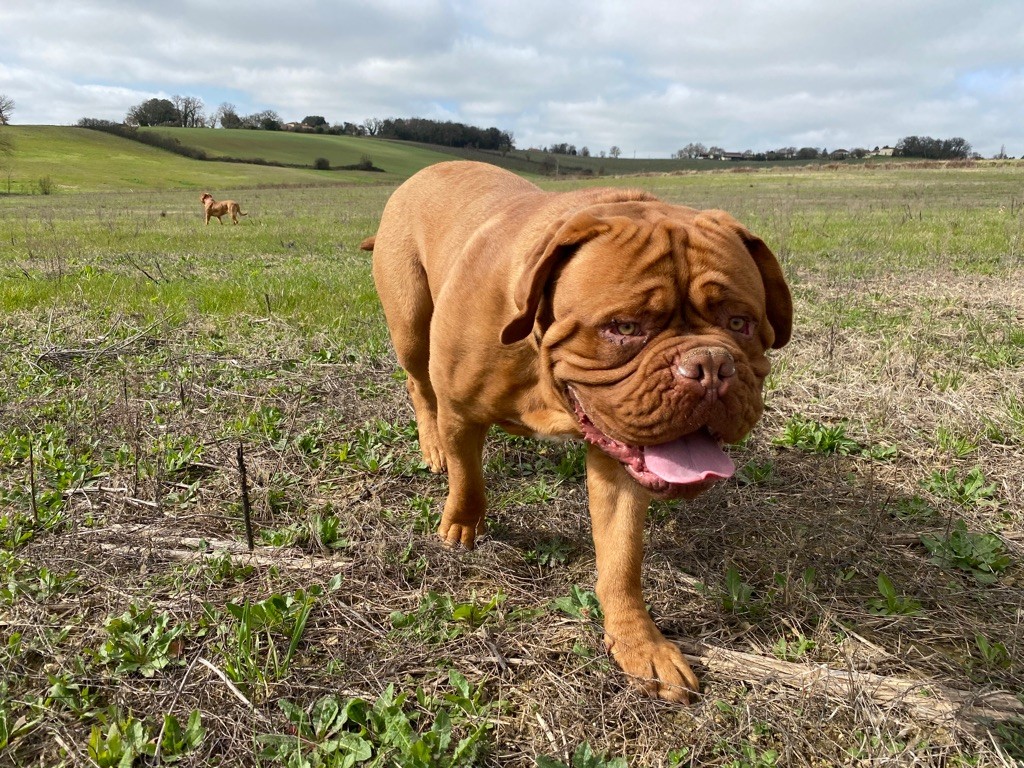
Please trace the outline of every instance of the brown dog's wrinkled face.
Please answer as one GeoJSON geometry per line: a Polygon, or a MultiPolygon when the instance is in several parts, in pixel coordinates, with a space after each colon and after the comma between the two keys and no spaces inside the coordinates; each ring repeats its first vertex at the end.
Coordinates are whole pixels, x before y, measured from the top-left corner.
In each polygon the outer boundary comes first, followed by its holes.
{"type": "Polygon", "coordinates": [[[585,439],[620,461],[635,480],[657,496],[691,498],[732,473],[735,467],[720,446],[744,438],[763,411],[762,386],[770,368],[765,349],[788,341],[790,298],[775,261],[766,247],[726,214],[704,213],[687,221],[669,217],[651,221],[622,216],[602,217],[600,229],[553,269],[539,317],[542,326],[541,351],[555,386],[576,416],[585,439]],[[764,259],[779,276],[762,273],[764,259]],[[778,306],[773,328],[772,303],[778,306]]]}

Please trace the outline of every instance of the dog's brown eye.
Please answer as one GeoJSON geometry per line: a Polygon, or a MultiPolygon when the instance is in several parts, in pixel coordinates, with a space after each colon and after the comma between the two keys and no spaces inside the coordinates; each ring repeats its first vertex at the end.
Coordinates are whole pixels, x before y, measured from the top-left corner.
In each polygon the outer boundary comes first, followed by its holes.
{"type": "Polygon", "coordinates": [[[738,333],[742,333],[749,336],[751,332],[751,324],[750,320],[744,317],[737,316],[729,319],[728,326],[730,330],[738,333]]]}
{"type": "Polygon", "coordinates": [[[633,336],[639,334],[639,327],[638,323],[625,321],[626,322],[617,322],[614,327],[616,333],[623,336],[633,336]]]}

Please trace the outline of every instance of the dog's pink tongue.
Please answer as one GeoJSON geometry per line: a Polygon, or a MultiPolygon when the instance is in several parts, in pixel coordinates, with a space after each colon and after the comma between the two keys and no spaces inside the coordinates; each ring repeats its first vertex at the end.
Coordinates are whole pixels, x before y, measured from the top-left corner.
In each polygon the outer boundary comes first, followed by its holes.
{"type": "Polygon", "coordinates": [[[727,479],[735,472],[735,465],[731,459],[705,431],[701,430],[674,441],[644,448],[644,460],[648,469],[662,479],[675,484],[688,484],[711,480],[727,479]]]}

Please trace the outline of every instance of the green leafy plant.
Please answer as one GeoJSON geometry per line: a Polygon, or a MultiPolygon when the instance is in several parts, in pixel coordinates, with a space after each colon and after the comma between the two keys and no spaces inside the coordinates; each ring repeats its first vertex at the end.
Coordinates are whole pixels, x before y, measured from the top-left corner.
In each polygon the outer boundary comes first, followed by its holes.
{"type": "Polygon", "coordinates": [[[744,484],[753,485],[762,485],[770,482],[775,470],[775,464],[771,461],[750,461],[740,468],[738,475],[739,480],[744,484]]]}
{"type": "Polygon", "coordinates": [[[190,563],[184,569],[185,574],[191,577],[201,577],[208,585],[214,585],[230,583],[241,583],[251,577],[255,570],[253,566],[247,563],[236,561],[228,551],[215,551],[198,561],[190,563]]]}
{"type": "Polygon", "coordinates": [[[185,629],[185,625],[175,625],[173,618],[167,613],[156,614],[152,606],[142,609],[132,605],[128,611],[107,621],[104,626],[108,637],[98,650],[96,656],[101,663],[115,666],[114,674],[138,673],[145,677],[151,677],[173,661],[176,655],[172,646],[185,629]]]}
{"type": "Polygon", "coordinates": [[[414,636],[427,643],[437,643],[449,640],[474,630],[485,622],[496,608],[504,602],[507,597],[499,591],[488,601],[480,602],[475,595],[468,601],[458,602],[449,595],[430,591],[424,595],[418,607],[410,612],[394,611],[391,615],[392,626],[397,632],[414,636]]]}
{"type": "Polygon", "coordinates": [[[725,590],[722,596],[722,606],[727,611],[735,613],[743,613],[749,611],[751,607],[753,592],[753,588],[744,582],[736,568],[730,567],[726,573],[725,584],[725,590]]]}
{"type": "Polygon", "coordinates": [[[955,469],[943,471],[937,470],[923,482],[923,487],[938,496],[946,498],[964,507],[991,506],[995,504],[996,492],[996,486],[987,482],[980,468],[975,466],[962,479],[955,469]]]}
{"type": "Polygon", "coordinates": [[[36,601],[43,601],[56,596],[76,592],[80,587],[80,577],[74,572],[59,574],[43,566],[37,568],[4,550],[0,550],[0,604],[11,604],[20,596],[29,597],[36,601]]]}
{"type": "Polygon", "coordinates": [[[88,755],[93,764],[102,768],[129,768],[139,764],[140,759],[159,760],[163,763],[175,763],[200,745],[206,733],[201,721],[201,713],[195,709],[184,728],[173,714],[163,716],[163,724],[157,733],[143,722],[131,716],[114,718],[105,726],[93,725],[87,744],[88,755]]]}
{"type": "Polygon", "coordinates": [[[237,621],[231,653],[226,663],[228,674],[238,682],[262,678],[267,670],[276,678],[280,678],[286,672],[302,638],[311,612],[322,592],[320,587],[314,586],[306,590],[300,589],[291,594],[274,594],[261,601],[237,603],[229,602],[226,606],[228,611],[237,621]],[[288,646],[283,657],[278,654],[274,640],[275,636],[280,636],[288,640],[288,646]]]}
{"type": "Polygon", "coordinates": [[[935,517],[938,513],[927,500],[918,495],[907,498],[902,498],[894,500],[890,508],[894,515],[903,520],[923,521],[935,517]]]}
{"type": "Polygon", "coordinates": [[[30,733],[42,719],[41,715],[33,717],[26,714],[15,715],[15,710],[11,703],[0,700],[0,749],[4,749],[10,746],[18,739],[30,733]]]}
{"type": "Polygon", "coordinates": [[[48,676],[50,686],[43,701],[45,706],[60,709],[64,709],[75,714],[79,719],[83,720],[95,718],[101,710],[101,696],[93,689],[86,685],[73,681],[71,677],[65,674],[58,676],[48,676]]]}
{"type": "Polygon", "coordinates": [[[982,660],[987,667],[994,668],[1005,668],[1010,666],[1010,656],[1004,644],[1000,642],[995,642],[991,641],[984,635],[980,633],[975,633],[975,643],[982,660]]]}
{"type": "Polygon", "coordinates": [[[489,718],[493,704],[483,701],[483,685],[472,687],[458,671],[449,672],[450,693],[439,696],[429,694],[419,687],[411,698],[406,692],[397,694],[391,684],[374,703],[358,697],[344,699],[331,695],[321,697],[307,710],[285,699],[279,703],[294,731],[294,735],[264,734],[257,738],[263,746],[262,756],[289,765],[331,768],[350,768],[358,763],[377,768],[399,765],[414,768],[455,768],[478,765],[489,747],[487,736],[493,726],[489,718]]]}
{"type": "Polygon", "coordinates": [[[833,425],[826,425],[795,414],[785,425],[782,435],[773,441],[776,445],[793,447],[813,453],[827,455],[860,456],[880,461],[893,460],[898,454],[897,447],[883,444],[865,447],[847,435],[845,422],[833,425]]]}
{"type": "Polygon", "coordinates": [[[199,746],[205,737],[206,730],[202,723],[200,710],[194,710],[183,728],[174,715],[168,714],[163,717],[163,724],[159,738],[159,757],[164,762],[176,762],[182,757],[199,746]]]}
{"type": "Polygon", "coordinates": [[[232,434],[256,439],[270,443],[274,447],[281,449],[286,448],[282,439],[286,416],[278,407],[269,405],[263,405],[247,414],[230,425],[229,429],[232,434]]]}
{"type": "Polygon", "coordinates": [[[773,652],[776,657],[782,660],[789,661],[797,661],[806,656],[808,652],[814,649],[816,644],[814,640],[805,636],[801,633],[795,633],[794,638],[790,640],[783,636],[777,640],[773,647],[773,652]]]}
{"type": "Polygon", "coordinates": [[[568,596],[555,599],[552,604],[557,609],[580,621],[603,621],[603,611],[595,593],[581,588],[577,585],[573,585],[568,596]]]}
{"type": "Polygon", "coordinates": [[[961,458],[977,451],[978,445],[977,439],[956,433],[952,428],[941,426],[936,429],[936,441],[939,447],[942,451],[961,458]]]}
{"type": "Polygon", "coordinates": [[[845,422],[830,427],[795,414],[785,425],[782,435],[773,442],[778,445],[794,447],[814,453],[843,455],[860,454],[862,450],[861,445],[847,436],[845,422]]]}
{"type": "Polygon", "coordinates": [[[161,458],[164,471],[170,473],[181,472],[187,469],[202,459],[204,452],[204,446],[200,440],[188,435],[177,437],[162,434],[155,444],[155,450],[161,458]]]}
{"type": "Polygon", "coordinates": [[[891,616],[904,615],[914,615],[920,612],[921,608],[920,603],[908,597],[899,595],[891,579],[885,573],[880,573],[877,582],[878,592],[882,597],[869,600],[869,608],[874,614],[891,616]]]}
{"type": "Polygon", "coordinates": [[[393,472],[397,474],[413,474],[423,472],[427,469],[419,450],[416,424],[412,420],[394,424],[380,418],[358,429],[351,440],[332,446],[328,453],[335,461],[358,470],[371,473],[384,472],[393,472]]]}
{"type": "Polygon", "coordinates": [[[521,496],[523,503],[530,505],[542,505],[551,501],[556,498],[558,483],[549,482],[545,477],[539,477],[524,487],[521,491],[521,496]]]}
{"type": "Polygon", "coordinates": [[[567,563],[572,552],[572,543],[559,536],[540,542],[533,549],[524,553],[524,558],[529,562],[548,567],[567,563]]]}
{"type": "Polygon", "coordinates": [[[569,764],[547,756],[538,756],[536,764],[538,768],[628,768],[628,761],[623,757],[610,757],[602,753],[595,753],[588,742],[579,745],[575,751],[569,764]]]}
{"type": "Polygon", "coordinates": [[[88,755],[93,764],[102,768],[130,768],[138,758],[145,756],[149,734],[143,723],[131,717],[122,720],[115,720],[109,723],[106,728],[95,724],[91,730],[87,745],[88,755]]]}
{"type": "Polygon", "coordinates": [[[440,522],[441,512],[433,497],[416,494],[407,502],[414,515],[414,529],[421,534],[427,534],[435,532],[440,522]]]}
{"type": "Polygon", "coordinates": [[[318,512],[312,514],[305,521],[293,523],[282,528],[260,530],[260,539],[268,545],[278,547],[287,547],[296,546],[311,552],[320,551],[330,551],[347,548],[351,542],[343,535],[341,518],[332,513],[322,514],[318,512]]]}
{"type": "Polygon", "coordinates": [[[970,532],[963,520],[958,520],[947,536],[921,535],[921,541],[932,556],[932,562],[942,566],[955,568],[968,572],[981,584],[993,584],[1012,561],[1002,540],[994,534],[970,532]]]}

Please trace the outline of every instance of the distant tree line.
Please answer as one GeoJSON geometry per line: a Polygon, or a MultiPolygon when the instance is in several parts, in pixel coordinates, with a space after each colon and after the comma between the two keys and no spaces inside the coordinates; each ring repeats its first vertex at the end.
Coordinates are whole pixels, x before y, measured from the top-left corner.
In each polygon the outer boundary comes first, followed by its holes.
{"type": "MultiPolygon", "coordinates": [[[[171,99],[152,98],[132,107],[125,116],[124,125],[131,127],[221,127],[225,129],[280,130],[360,136],[370,136],[462,148],[466,147],[505,152],[514,148],[513,134],[495,127],[483,128],[450,121],[440,121],[421,118],[370,118],[359,124],[347,122],[332,125],[321,115],[307,115],[300,123],[285,123],[274,110],[265,110],[247,115],[240,115],[233,104],[224,101],[211,115],[205,115],[203,101],[196,97],[174,95],[171,99]]],[[[561,145],[569,153],[569,145],[561,145]]],[[[571,154],[575,154],[575,147],[571,147],[571,154]]]]}
{"type": "Polygon", "coordinates": [[[895,145],[893,155],[900,157],[908,157],[943,160],[952,159],[966,159],[972,156],[971,145],[964,139],[960,137],[955,137],[947,139],[938,139],[926,136],[908,136],[899,140],[895,145]]]}
{"type": "MultiPolygon", "coordinates": [[[[672,156],[677,159],[715,159],[765,161],[799,160],[804,161],[820,159],[862,158],[874,153],[864,148],[829,150],[825,148],[805,147],[786,147],[760,152],[748,150],[740,152],[729,152],[717,146],[707,147],[699,142],[687,144],[672,156]]],[[[893,156],[932,159],[964,159],[972,157],[971,146],[964,138],[938,139],[927,137],[909,136],[899,140],[892,151],[893,156]]]]}
{"type": "Polygon", "coordinates": [[[501,130],[495,127],[483,128],[450,121],[439,121],[422,118],[397,118],[375,119],[364,121],[363,127],[368,135],[384,138],[460,148],[468,147],[485,150],[508,151],[514,148],[514,139],[511,132],[501,130]]]}
{"type": "Polygon", "coordinates": [[[872,153],[864,148],[855,148],[851,150],[841,149],[830,152],[827,148],[799,147],[792,146],[757,152],[746,150],[739,152],[731,152],[714,145],[707,147],[700,143],[689,143],[673,155],[674,159],[697,159],[769,161],[832,159],[850,157],[862,158],[872,153]]]}

